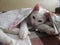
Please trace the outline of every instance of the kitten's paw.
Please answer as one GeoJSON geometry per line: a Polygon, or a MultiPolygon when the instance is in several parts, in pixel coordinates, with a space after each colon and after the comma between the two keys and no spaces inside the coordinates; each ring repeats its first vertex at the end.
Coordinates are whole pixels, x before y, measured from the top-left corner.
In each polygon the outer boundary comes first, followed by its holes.
{"type": "Polygon", "coordinates": [[[11,40],[9,45],[15,45],[16,41],[15,40],[11,40]]]}
{"type": "Polygon", "coordinates": [[[24,34],[20,36],[20,39],[25,39],[26,37],[26,35],[24,34]]]}
{"type": "Polygon", "coordinates": [[[32,32],[28,31],[28,35],[31,35],[31,33],[32,32]]]}
{"type": "Polygon", "coordinates": [[[15,40],[11,40],[7,43],[5,44],[11,45],[15,45],[16,43],[16,41],[15,40]]]}
{"type": "Polygon", "coordinates": [[[12,40],[11,41],[3,43],[3,45],[15,45],[16,42],[12,40]]]}
{"type": "Polygon", "coordinates": [[[29,35],[26,33],[21,34],[19,35],[20,37],[20,39],[24,39],[29,35]]]}

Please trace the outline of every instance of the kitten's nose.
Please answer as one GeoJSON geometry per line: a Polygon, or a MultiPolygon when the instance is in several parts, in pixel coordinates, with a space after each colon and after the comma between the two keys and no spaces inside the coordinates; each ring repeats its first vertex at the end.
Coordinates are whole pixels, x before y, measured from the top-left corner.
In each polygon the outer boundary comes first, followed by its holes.
{"type": "Polygon", "coordinates": [[[51,35],[54,35],[56,33],[54,32],[50,32],[51,35]]]}
{"type": "Polygon", "coordinates": [[[55,32],[50,32],[50,35],[59,35],[55,32]]]}
{"type": "Polygon", "coordinates": [[[42,22],[42,20],[38,20],[38,22],[42,22]]]}

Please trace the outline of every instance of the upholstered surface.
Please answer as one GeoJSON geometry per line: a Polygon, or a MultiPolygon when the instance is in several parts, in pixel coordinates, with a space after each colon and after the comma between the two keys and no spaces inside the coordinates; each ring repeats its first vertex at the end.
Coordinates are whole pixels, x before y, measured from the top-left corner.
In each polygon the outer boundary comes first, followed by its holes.
{"type": "Polygon", "coordinates": [[[42,34],[38,32],[32,32],[32,35],[30,36],[31,38],[32,45],[60,45],[60,36],[48,36],[44,34],[44,35],[43,37],[43,34],[42,34]]]}

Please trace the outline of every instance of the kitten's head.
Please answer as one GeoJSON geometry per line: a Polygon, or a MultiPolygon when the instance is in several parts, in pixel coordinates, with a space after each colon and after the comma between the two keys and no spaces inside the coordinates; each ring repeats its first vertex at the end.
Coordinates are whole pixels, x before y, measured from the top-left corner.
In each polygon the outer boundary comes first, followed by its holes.
{"type": "Polygon", "coordinates": [[[35,6],[32,13],[31,14],[31,21],[32,25],[39,26],[37,25],[43,24],[46,20],[46,16],[43,14],[46,12],[48,12],[43,9],[39,7],[41,6],[38,4],[36,5],[35,6]],[[41,10],[41,11],[40,12],[40,10],[41,10]]]}

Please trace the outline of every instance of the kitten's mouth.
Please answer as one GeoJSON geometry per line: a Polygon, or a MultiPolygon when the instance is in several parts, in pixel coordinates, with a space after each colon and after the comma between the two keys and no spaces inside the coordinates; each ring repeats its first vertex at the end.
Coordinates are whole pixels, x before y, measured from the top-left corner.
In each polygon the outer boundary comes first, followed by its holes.
{"type": "Polygon", "coordinates": [[[37,24],[33,23],[33,25],[32,23],[33,27],[39,27],[37,26],[41,24],[37,24]]]}

